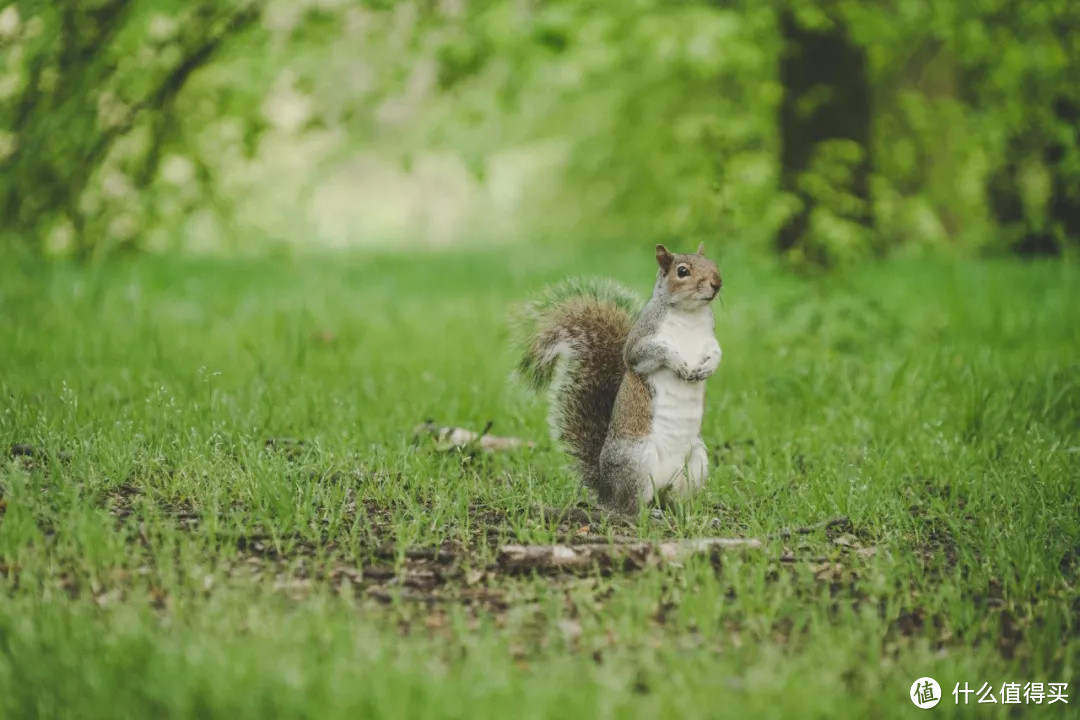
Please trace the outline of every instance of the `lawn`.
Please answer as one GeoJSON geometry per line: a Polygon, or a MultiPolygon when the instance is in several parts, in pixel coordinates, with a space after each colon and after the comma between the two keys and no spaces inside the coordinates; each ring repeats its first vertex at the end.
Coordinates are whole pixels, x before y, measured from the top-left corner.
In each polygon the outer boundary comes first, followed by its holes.
{"type": "Polygon", "coordinates": [[[627,520],[595,512],[546,433],[544,403],[513,380],[508,322],[514,303],[571,274],[611,275],[644,293],[652,286],[651,249],[530,250],[219,260],[139,256],[81,268],[0,256],[0,717],[136,718],[397,717],[907,717],[922,712],[907,699],[912,680],[934,676],[945,696],[933,713],[976,717],[1077,716],[1080,684],[1080,267],[1070,263],[899,259],[821,278],[800,278],[765,260],[733,251],[720,259],[725,288],[716,323],[725,360],[709,383],[704,437],[714,460],[706,492],[683,507],[627,520]],[[598,567],[587,573],[513,573],[499,563],[498,548],[505,543],[608,542],[626,538],[762,537],[764,546],[640,568],[598,567]],[[954,685],[1069,682],[1067,705],[954,704],[954,685]],[[426,420],[537,441],[537,447],[501,453],[445,452],[412,429],[426,420]]]}

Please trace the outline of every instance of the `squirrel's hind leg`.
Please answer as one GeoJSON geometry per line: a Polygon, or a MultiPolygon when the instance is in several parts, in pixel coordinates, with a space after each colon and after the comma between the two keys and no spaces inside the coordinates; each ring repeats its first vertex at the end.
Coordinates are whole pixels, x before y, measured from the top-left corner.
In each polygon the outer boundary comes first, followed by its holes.
{"type": "Polygon", "coordinates": [[[693,496],[701,490],[708,475],[708,454],[702,438],[698,438],[694,442],[687,456],[683,476],[675,486],[679,496],[686,498],[693,496]]]}
{"type": "Polygon", "coordinates": [[[600,474],[603,479],[602,486],[608,490],[607,497],[601,496],[600,501],[624,512],[635,513],[641,503],[648,504],[652,502],[655,492],[651,471],[655,463],[656,450],[648,441],[640,439],[611,439],[605,446],[600,459],[600,474]]]}

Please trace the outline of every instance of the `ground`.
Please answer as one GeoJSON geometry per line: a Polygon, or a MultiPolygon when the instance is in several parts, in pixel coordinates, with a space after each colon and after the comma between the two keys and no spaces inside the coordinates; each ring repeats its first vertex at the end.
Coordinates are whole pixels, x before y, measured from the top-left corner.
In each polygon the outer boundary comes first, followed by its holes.
{"type": "Polygon", "coordinates": [[[714,463],[705,494],[684,506],[628,520],[597,513],[546,435],[544,404],[511,378],[508,318],[513,304],[568,274],[612,275],[644,293],[652,284],[651,251],[631,246],[617,251],[536,250],[221,260],[141,257],[79,267],[0,257],[0,716],[7,717],[502,717],[906,717],[920,712],[907,697],[916,677],[936,677],[945,695],[935,713],[1012,717],[1013,705],[955,705],[954,685],[1068,682],[1070,703],[1023,707],[1025,716],[1075,717],[1080,691],[1080,270],[1074,263],[900,259],[820,278],[797,277],[754,255],[731,251],[720,258],[725,287],[716,325],[725,360],[709,383],[704,436],[714,463]],[[498,548],[509,543],[581,543],[691,537],[757,537],[763,547],[725,550],[673,562],[634,559],[576,572],[522,572],[503,564],[498,548]],[[426,419],[536,441],[537,447],[497,453],[447,452],[412,429],[426,419]]]}

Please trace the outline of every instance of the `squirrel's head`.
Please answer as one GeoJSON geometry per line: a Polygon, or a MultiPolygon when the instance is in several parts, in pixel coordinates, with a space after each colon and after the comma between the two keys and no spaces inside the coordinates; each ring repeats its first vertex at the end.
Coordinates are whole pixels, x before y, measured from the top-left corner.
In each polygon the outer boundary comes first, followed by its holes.
{"type": "Polygon", "coordinates": [[[704,256],[702,243],[695,254],[673,254],[662,244],[656,246],[656,258],[659,266],[657,282],[657,290],[665,296],[670,304],[689,309],[706,305],[716,297],[722,285],[721,278],[716,263],[704,256]]]}

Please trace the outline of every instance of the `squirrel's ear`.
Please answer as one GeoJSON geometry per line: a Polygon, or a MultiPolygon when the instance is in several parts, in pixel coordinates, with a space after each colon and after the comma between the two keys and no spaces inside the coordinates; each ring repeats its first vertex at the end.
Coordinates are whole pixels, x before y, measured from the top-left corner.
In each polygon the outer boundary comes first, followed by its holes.
{"type": "Polygon", "coordinates": [[[704,243],[700,242],[696,252],[696,254],[700,256],[704,255],[704,243]]]}
{"type": "Polygon", "coordinates": [[[656,247],[656,258],[659,266],[665,274],[670,268],[673,261],[673,256],[663,244],[658,244],[656,247]]]}

